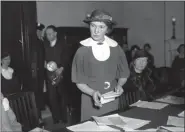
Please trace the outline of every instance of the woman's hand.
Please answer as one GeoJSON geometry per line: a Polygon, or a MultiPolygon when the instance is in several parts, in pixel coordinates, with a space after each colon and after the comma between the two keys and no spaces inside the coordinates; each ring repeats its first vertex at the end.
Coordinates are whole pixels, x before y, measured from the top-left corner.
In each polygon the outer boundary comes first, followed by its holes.
{"type": "Polygon", "coordinates": [[[99,91],[95,91],[92,96],[94,101],[95,106],[100,107],[102,107],[101,101],[100,101],[102,96],[101,95],[99,91]]]}
{"type": "Polygon", "coordinates": [[[115,89],[115,92],[119,94],[120,95],[124,92],[123,88],[119,85],[117,85],[115,89]]]}

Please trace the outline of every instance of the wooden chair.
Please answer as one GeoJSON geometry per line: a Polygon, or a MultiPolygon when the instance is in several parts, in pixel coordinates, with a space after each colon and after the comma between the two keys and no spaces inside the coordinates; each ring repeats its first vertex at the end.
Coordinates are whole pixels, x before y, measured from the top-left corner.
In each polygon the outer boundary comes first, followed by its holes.
{"type": "Polygon", "coordinates": [[[21,123],[23,130],[24,131],[28,131],[36,127],[38,127],[39,124],[38,119],[38,115],[35,100],[34,93],[32,92],[20,92],[22,93],[17,93],[10,95],[7,97],[10,103],[10,106],[14,112],[16,116],[18,122],[21,123]]]}
{"type": "Polygon", "coordinates": [[[139,92],[138,91],[134,91],[132,92],[126,92],[121,95],[119,99],[119,110],[125,110],[129,108],[129,104],[130,105],[138,101],[139,99],[139,92]]]}

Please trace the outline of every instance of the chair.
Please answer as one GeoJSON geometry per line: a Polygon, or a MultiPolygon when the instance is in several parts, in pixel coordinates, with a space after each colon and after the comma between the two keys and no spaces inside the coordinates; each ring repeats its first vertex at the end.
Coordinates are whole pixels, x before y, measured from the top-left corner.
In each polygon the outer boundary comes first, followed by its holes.
{"type": "Polygon", "coordinates": [[[131,92],[125,92],[120,96],[119,101],[119,110],[125,110],[129,108],[129,104],[130,105],[138,101],[139,99],[139,91],[135,91],[131,92]]]}
{"type": "Polygon", "coordinates": [[[9,101],[10,105],[10,106],[14,112],[16,116],[18,122],[21,123],[23,131],[28,131],[36,127],[38,127],[39,124],[38,119],[38,115],[35,100],[34,93],[32,92],[20,92],[22,93],[17,93],[10,95],[7,97],[9,101]]]}

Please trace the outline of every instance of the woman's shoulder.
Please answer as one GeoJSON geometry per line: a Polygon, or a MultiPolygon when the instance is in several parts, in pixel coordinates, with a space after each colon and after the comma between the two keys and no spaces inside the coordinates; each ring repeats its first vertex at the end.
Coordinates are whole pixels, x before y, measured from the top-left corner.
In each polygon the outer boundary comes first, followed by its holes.
{"type": "Polygon", "coordinates": [[[82,55],[88,53],[91,47],[89,47],[81,45],[78,49],[77,48],[76,54],[81,54],[82,55]]]}

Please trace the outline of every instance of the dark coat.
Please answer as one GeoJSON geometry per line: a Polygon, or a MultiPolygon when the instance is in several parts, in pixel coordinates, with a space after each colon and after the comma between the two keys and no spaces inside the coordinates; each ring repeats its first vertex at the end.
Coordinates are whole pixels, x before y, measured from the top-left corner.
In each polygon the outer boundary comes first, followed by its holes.
{"type": "Polygon", "coordinates": [[[127,80],[126,84],[123,87],[124,91],[127,92],[132,92],[139,91],[140,93],[140,99],[143,100],[148,100],[153,99],[152,94],[154,92],[155,88],[155,86],[151,77],[150,78],[152,71],[148,68],[146,68],[143,72],[139,74],[135,72],[133,65],[131,63],[130,72],[130,76],[127,80]]]}

